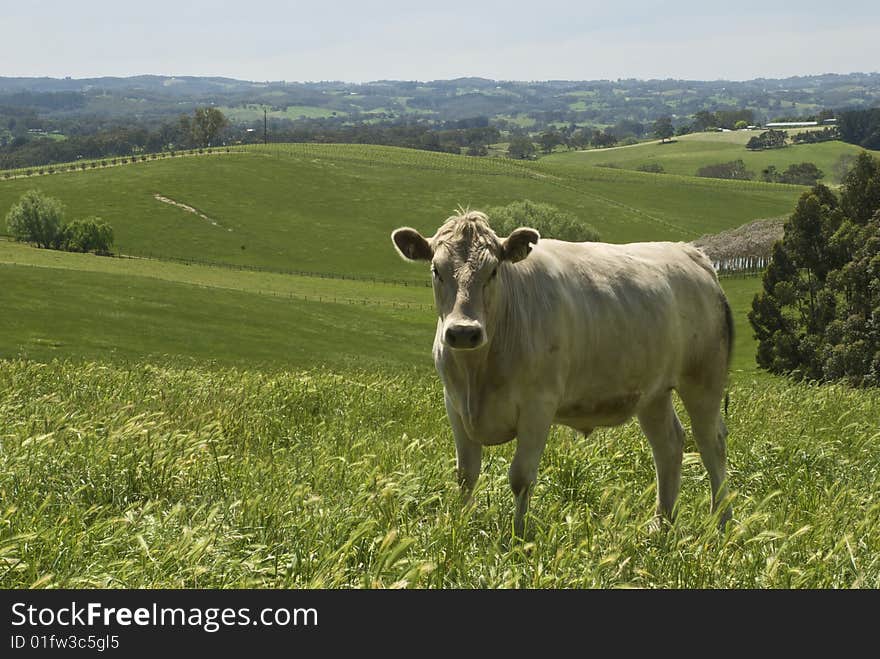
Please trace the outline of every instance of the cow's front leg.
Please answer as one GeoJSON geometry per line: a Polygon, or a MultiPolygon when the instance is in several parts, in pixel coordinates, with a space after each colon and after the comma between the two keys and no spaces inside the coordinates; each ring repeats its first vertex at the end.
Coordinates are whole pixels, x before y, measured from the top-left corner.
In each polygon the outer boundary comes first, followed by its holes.
{"type": "Polygon", "coordinates": [[[533,421],[518,429],[517,445],[514,457],[509,470],[509,481],[515,500],[514,533],[517,537],[524,538],[525,522],[525,516],[527,512],[532,488],[536,480],[539,463],[545,447],[551,423],[548,419],[547,421],[533,421]]]}
{"type": "Polygon", "coordinates": [[[482,458],[482,445],[471,440],[466,433],[460,416],[455,410],[447,398],[446,403],[447,414],[451,425],[456,447],[457,475],[463,498],[468,503],[471,499],[472,493],[480,473],[482,458]]]}

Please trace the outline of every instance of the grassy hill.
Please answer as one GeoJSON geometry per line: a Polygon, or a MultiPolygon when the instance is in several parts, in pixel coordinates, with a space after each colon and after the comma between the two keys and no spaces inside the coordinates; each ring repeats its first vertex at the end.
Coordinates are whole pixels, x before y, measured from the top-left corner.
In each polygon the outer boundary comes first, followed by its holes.
{"type": "MultiPolygon", "coordinates": [[[[206,362],[272,370],[321,364],[338,367],[376,365],[431,368],[430,351],[436,320],[429,286],[403,286],[352,280],[337,280],[133,259],[113,259],[51,251],[0,241],[0,274],[4,312],[0,317],[0,358],[25,357],[42,361],[54,359],[97,359],[125,363],[206,362]]],[[[754,344],[744,316],[758,283],[756,279],[724,279],[738,325],[735,370],[754,370],[754,344]]]]}
{"type": "Polygon", "coordinates": [[[836,166],[842,155],[854,156],[864,149],[839,141],[835,141],[813,144],[790,145],[783,148],[763,151],[749,151],[744,147],[749,138],[760,133],[756,131],[733,131],[725,133],[708,132],[679,136],[669,143],[649,142],[623,147],[552,154],[541,160],[555,165],[608,166],[631,170],[647,165],[661,165],[665,173],[694,176],[700,167],[741,159],[757,177],[765,167],[773,165],[781,172],[790,165],[813,161],[825,174],[824,183],[839,184],[836,166]]]}
{"type": "Polygon", "coordinates": [[[69,216],[99,215],[114,227],[119,251],[300,270],[402,278],[416,278],[416,270],[399,259],[390,247],[389,235],[394,228],[406,224],[431,234],[458,205],[480,208],[523,199],[547,202],[571,212],[597,228],[606,242],[662,239],[686,240],[753,220],[789,212],[800,191],[798,187],[708,180],[658,178],[649,174],[557,165],[549,161],[522,165],[503,159],[483,159],[387,147],[295,144],[252,148],[221,155],[154,160],[122,166],[0,181],[0,219],[25,190],[36,187],[66,204],[69,216]],[[157,199],[156,195],[193,207],[209,220],[157,199]]]}

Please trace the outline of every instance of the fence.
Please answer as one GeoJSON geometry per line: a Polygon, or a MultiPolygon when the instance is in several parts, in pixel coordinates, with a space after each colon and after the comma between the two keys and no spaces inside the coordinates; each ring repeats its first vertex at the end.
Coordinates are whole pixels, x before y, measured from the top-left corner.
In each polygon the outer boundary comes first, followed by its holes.
{"type": "Polygon", "coordinates": [[[759,275],[765,270],[769,263],[769,257],[763,256],[739,256],[721,260],[713,261],[713,265],[719,277],[746,277],[759,275]]]}

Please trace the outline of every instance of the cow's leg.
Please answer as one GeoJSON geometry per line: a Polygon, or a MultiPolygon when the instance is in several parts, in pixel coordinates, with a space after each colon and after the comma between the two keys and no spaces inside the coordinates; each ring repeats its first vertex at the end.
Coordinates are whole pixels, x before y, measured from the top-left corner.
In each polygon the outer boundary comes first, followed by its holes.
{"type": "Polygon", "coordinates": [[[524,538],[525,522],[525,516],[527,512],[532,488],[536,480],[538,467],[547,439],[552,419],[537,420],[533,419],[518,429],[517,446],[509,471],[509,481],[515,500],[514,533],[517,537],[524,538]]]}
{"type": "Polygon", "coordinates": [[[723,528],[732,515],[732,507],[725,503],[729,493],[726,481],[726,440],[728,431],[721,417],[721,403],[723,396],[723,386],[708,387],[702,386],[698,383],[682,383],[678,390],[690,418],[695,440],[703,463],[709,475],[712,489],[712,511],[716,512],[721,505],[726,506],[719,516],[719,525],[723,528]]]}
{"type": "Polygon", "coordinates": [[[655,463],[657,492],[656,513],[658,520],[664,518],[672,522],[675,512],[674,508],[680,489],[684,436],[684,431],[673,407],[671,393],[667,391],[638,412],[639,423],[651,446],[655,463]]]}
{"type": "Polygon", "coordinates": [[[482,445],[471,440],[468,436],[459,415],[447,399],[446,407],[456,446],[457,478],[464,498],[468,502],[475,486],[481,469],[482,455],[482,445]]]}

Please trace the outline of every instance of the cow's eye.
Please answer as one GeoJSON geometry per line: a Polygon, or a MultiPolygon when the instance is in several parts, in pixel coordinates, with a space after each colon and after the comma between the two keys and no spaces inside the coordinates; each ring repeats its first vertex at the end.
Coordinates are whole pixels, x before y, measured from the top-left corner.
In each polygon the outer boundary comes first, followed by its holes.
{"type": "Polygon", "coordinates": [[[490,280],[494,279],[497,275],[498,271],[498,267],[496,266],[493,270],[489,278],[490,280]]]}

